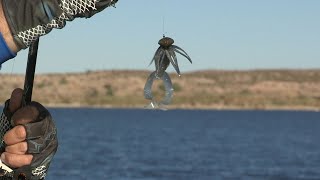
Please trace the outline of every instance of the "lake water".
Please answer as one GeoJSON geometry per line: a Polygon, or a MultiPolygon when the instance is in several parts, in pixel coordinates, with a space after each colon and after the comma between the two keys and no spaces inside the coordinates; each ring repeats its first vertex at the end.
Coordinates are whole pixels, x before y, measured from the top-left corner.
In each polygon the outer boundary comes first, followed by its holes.
{"type": "Polygon", "coordinates": [[[177,110],[161,111],[130,109],[49,109],[56,120],[59,135],[60,147],[51,166],[47,179],[58,179],[79,180],[83,179],[142,180],[212,180],[218,179],[269,180],[320,180],[320,112],[278,111],[216,111],[194,110],[177,110]]]}
{"type": "Polygon", "coordinates": [[[113,180],[239,180],[320,180],[320,112],[278,111],[220,111],[198,110],[174,110],[164,111],[129,109],[91,109],[79,108],[61,109],[49,109],[57,123],[59,138],[59,149],[51,165],[47,180],[98,180],[102,179],[113,180]]]}

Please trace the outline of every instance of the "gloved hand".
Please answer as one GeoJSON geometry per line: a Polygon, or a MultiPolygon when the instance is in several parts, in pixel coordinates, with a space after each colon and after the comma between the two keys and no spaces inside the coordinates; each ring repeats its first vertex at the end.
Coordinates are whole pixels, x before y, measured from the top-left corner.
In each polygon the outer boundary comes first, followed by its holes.
{"type": "Polygon", "coordinates": [[[28,106],[21,107],[22,91],[20,88],[13,91],[11,98],[7,102],[0,120],[0,125],[1,155],[1,161],[14,170],[11,172],[3,171],[0,176],[3,175],[2,179],[18,179],[18,176],[21,176],[28,180],[37,180],[42,179],[45,177],[51,161],[57,149],[58,145],[56,128],[49,112],[40,104],[36,102],[31,102],[28,106]]]}
{"type": "Polygon", "coordinates": [[[4,13],[8,23],[13,36],[15,42],[20,49],[24,49],[28,47],[37,39],[41,36],[46,34],[50,32],[53,28],[64,28],[66,21],[71,21],[77,17],[84,17],[88,18],[110,6],[114,6],[114,4],[119,0],[2,0],[4,13]]]}

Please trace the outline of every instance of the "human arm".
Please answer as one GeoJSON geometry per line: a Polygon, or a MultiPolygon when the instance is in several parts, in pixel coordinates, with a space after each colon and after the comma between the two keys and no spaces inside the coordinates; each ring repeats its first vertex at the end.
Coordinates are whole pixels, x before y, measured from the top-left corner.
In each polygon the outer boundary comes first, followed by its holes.
{"type": "Polygon", "coordinates": [[[119,0],[2,0],[3,11],[11,32],[13,36],[13,40],[18,47],[18,49],[24,49],[28,47],[36,40],[41,36],[47,34],[54,28],[60,29],[64,27],[67,21],[71,21],[79,17],[83,18],[88,18],[110,6],[114,6],[114,4],[119,0]]]}
{"type": "Polygon", "coordinates": [[[4,62],[12,58],[22,49],[26,49],[41,36],[45,35],[52,31],[53,28],[59,29],[63,28],[67,21],[71,21],[77,18],[89,18],[92,16],[108,7],[113,6],[119,1],[117,0],[0,0],[0,66],[4,62]],[[3,43],[1,43],[2,35],[3,37],[3,43]]]}
{"type": "Polygon", "coordinates": [[[18,48],[16,44],[14,42],[12,34],[9,28],[9,26],[5,17],[3,10],[2,4],[2,0],[0,0],[1,1],[0,6],[0,32],[2,35],[6,43],[12,52],[16,53],[18,52],[18,48]]]}

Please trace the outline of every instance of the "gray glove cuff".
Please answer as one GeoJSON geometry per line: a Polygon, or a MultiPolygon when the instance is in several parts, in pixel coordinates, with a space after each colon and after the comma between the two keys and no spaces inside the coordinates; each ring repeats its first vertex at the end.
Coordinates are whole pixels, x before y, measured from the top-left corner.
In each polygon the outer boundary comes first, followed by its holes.
{"type": "Polygon", "coordinates": [[[5,133],[12,128],[11,125],[10,120],[12,115],[9,111],[8,108],[9,104],[9,100],[8,100],[5,102],[5,106],[1,115],[0,120],[0,151],[3,152],[5,147],[5,145],[3,139],[5,133]]]}

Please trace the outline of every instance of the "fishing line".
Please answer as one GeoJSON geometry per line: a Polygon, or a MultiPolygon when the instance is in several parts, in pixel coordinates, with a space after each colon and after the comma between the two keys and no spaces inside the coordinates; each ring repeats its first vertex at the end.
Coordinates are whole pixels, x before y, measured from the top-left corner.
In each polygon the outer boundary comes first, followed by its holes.
{"type": "MultiPolygon", "coordinates": [[[[10,74],[10,78],[11,80],[15,80],[13,74],[14,67],[15,65],[15,58],[11,61],[13,61],[11,70],[10,74]]],[[[15,76],[15,78],[16,78],[16,77],[15,76]]]]}
{"type": "Polygon", "coordinates": [[[162,25],[162,29],[163,37],[165,37],[165,17],[163,15],[162,19],[163,21],[162,25]]]}
{"type": "Polygon", "coordinates": [[[14,58],[13,61],[10,75],[12,76],[14,67],[15,65],[15,59],[17,58],[14,58]]]}

